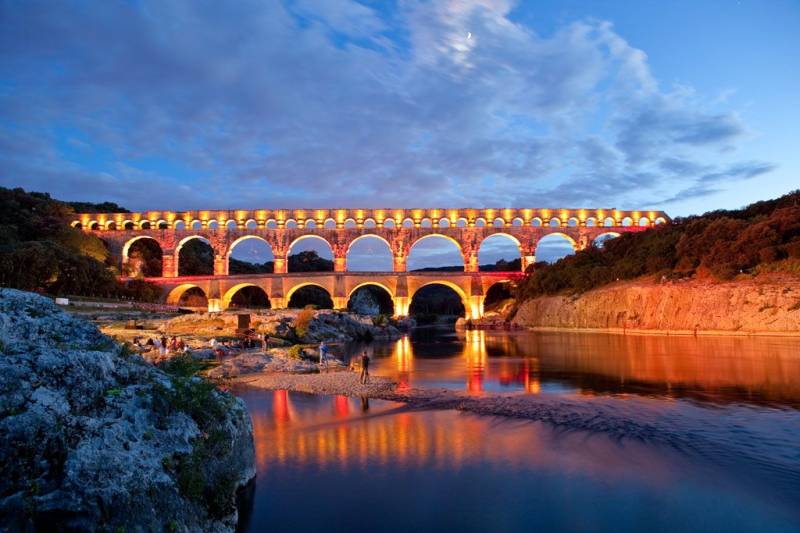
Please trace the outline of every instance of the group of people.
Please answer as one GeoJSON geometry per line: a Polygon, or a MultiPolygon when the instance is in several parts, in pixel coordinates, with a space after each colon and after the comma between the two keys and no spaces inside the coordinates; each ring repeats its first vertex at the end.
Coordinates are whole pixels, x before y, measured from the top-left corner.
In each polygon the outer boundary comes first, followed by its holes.
{"type": "Polygon", "coordinates": [[[142,338],[137,336],[133,340],[134,345],[145,351],[156,351],[159,358],[165,358],[173,354],[186,353],[189,349],[185,342],[180,337],[174,336],[168,338],[167,336],[155,337],[149,337],[143,341],[142,338]]]}

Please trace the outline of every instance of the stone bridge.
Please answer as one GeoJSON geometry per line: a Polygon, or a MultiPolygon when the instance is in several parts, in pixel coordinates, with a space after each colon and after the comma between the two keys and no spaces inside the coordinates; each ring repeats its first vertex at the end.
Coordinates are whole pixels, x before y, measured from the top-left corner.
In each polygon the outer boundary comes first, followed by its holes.
{"type": "Polygon", "coordinates": [[[365,284],[381,285],[393,298],[396,315],[405,315],[414,292],[425,284],[438,283],[448,285],[458,292],[470,317],[477,318],[483,315],[483,297],[491,284],[514,279],[521,274],[479,272],[478,253],[485,239],[499,233],[514,242],[519,249],[522,273],[536,261],[536,248],[541,238],[553,234],[562,235],[577,251],[585,248],[601,235],[644,230],[654,225],[670,222],[669,217],[663,211],[622,211],[614,209],[493,209],[351,209],[247,210],[117,213],[88,213],[76,215],[72,225],[94,233],[106,243],[121,272],[127,272],[130,246],[142,239],[149,239],[158,244],[162,254],[161,277],[147,279],[164,287],[164,301],[177,302],[183,292],[193,286],[201,288],[208,298],[210,310],[226,309],[235,291],[245,286],[260,286],[269,297],[274,308],[287,305],[292,292],[301,286],[313,284],[323,287],[331,294],[335,306],[346,305],[350,293],[365,284]],[[415,243],[433,236],[443,237],[456,244],[463,258],[464,272],[406,272],[407,258],[415,243]],[[274,256],[274,274],[229,276],[229,261],[234,247],[245,239],[260,239],[268,244],[274,256]],[[321,239],[330,247],[334,263],[334,273],[287,273],[288,257],[294,244],[306,239],[321,239]],[[347,266],[347,254],[354,242],[366,237],[377,237],[387,245],[392,255],[393,272],[349,272],[347,266]],[[192,239],[201,239],[210,245],[214,253],[213,276],[180,277],[180,249],[192,239]]]}

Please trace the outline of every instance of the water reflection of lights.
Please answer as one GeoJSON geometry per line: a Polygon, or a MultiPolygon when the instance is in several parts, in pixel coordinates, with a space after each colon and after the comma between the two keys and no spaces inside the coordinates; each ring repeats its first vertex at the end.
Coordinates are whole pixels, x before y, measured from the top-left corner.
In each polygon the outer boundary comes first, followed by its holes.
{"type": "Polygon", "coordinates": [[[467,375],[467,391],[471,393],[478,393],[482,391],[484,377],[486,373],[488,357],[486,347],[485,331],[481,330],[472,330],[466,332],[466,341],[464,344],[464,357],[466,361],[467,375]]]}
{"type": "Polygon", "coordinates": [[[413,354],[410,339],[405,335],[394,344],[393,357],[398,375],[398,389],[402,390],[410,388],[410,375],[413,370],[413,354]]]}

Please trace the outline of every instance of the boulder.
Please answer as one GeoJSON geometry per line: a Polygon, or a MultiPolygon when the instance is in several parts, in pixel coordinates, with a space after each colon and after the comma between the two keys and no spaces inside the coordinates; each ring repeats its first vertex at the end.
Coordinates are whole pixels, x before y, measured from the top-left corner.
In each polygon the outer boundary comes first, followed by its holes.
{"type": "Polygon", "coordinates": [[[238,520],[234,493],[256,475],[251,422],[242,401],[197,378],[166,374],[100,333],[94,325],[65,313],[45,297],[10,289],[0,289],[0,523],[10,530],[54,529],[58,530],[193,531],[233,531],[238,520]]]}

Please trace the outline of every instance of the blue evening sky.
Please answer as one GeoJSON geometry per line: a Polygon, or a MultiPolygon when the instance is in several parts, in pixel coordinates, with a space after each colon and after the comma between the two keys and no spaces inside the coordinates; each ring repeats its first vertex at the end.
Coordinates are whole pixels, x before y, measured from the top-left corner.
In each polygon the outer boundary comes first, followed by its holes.
{"type": "MultiPolygon", "coordinates": [[[[677,216],[739,206],[798,189],[799,71],[800,3],[792,0],[550,1],[379,1],[319,0],[212,2],[159,0],[31,2],[0,1],[0,185],[47,192],[66,200],[115,201],[131,209],[377,206],[536,206],[657,208],[677,216]]],[[[515,252],[508,244],[483,250],[481,262],[492,262],[515,252]]],[[[453,261],[441,246],[417,252],[432,260],[453,261]]]]}

